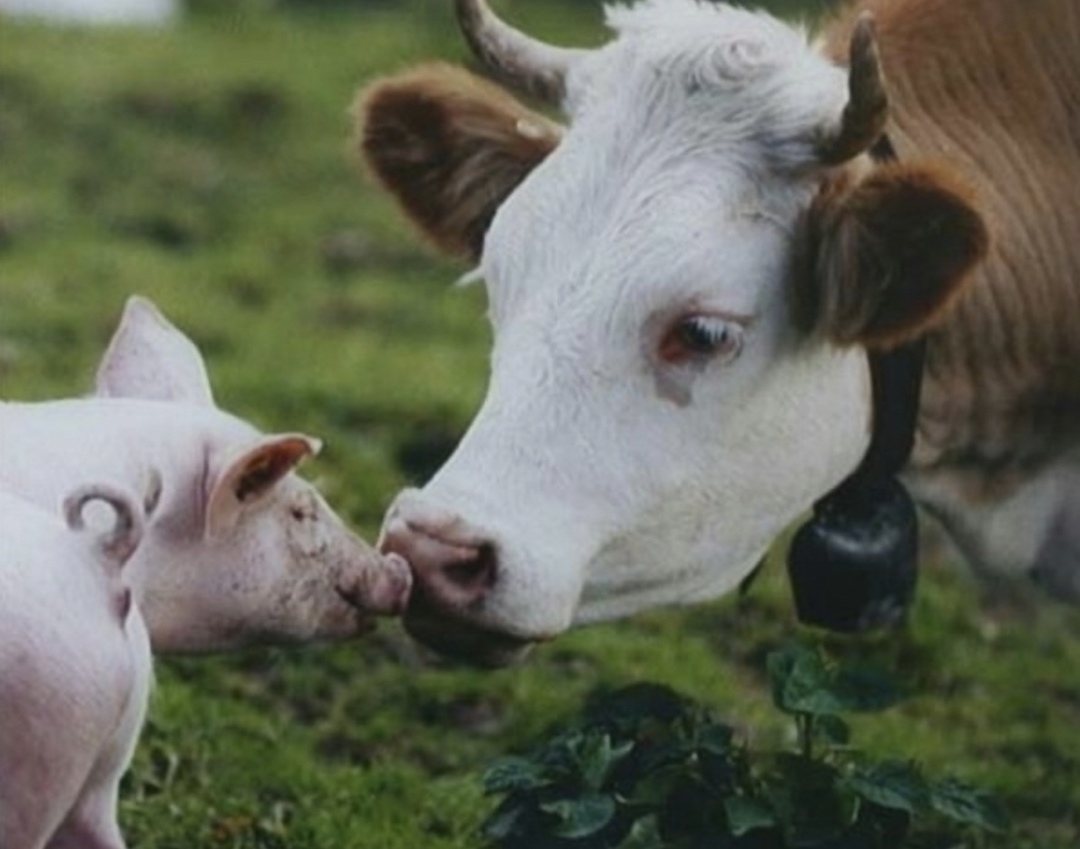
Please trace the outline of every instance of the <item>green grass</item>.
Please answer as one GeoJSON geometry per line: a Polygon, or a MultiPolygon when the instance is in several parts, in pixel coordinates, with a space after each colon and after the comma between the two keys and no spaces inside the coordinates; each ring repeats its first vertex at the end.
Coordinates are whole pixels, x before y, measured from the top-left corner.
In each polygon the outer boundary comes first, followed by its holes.
{"type": "MultiPolygon", "coordinates": [[[[59,31],[0,22],[0,385],[8,398],[36,399],[83,393],[127,294],[151,297],[203,347],[220,403],[269,429],[306,429],[326,439],[328,448],[309,470],[336,506],[370,538],[396,489],[424,478],[459,436],[483,394],[488,341],[483,291],[448,286],[460,271],[421,248],[386,200],[361,179],[347,151],[349,102],[362,81],[425,57],[464,58],[444,0],[345,4],[321,13],[259,0],[203,3],[180,27],[161,33],[59,31]]],[[[596,689],[655,679],[712,705],[761,745],[782,739],[788,729],[773,716],[763,684],[763,656],[798,630],[778,561],[748,599],[660,613],[574,633],[538,651],[520,668],[486,674],[434,665],[392,625],[356,644],[161,661],[151,718],[126,787],[120,816],[133,846],[145,849],[229,847],[408,849],[479,846],[474,831],[487,810],[477,773],[498,754],[522,748],[596,689]]],[[[944,554],[932,558],[910,626],[892,639],[829,641],[842,654],[870,654],[889,663],[916,696],[899,710],[859,721],[855,738],[876,754],[903,756],[994,789],[1013,813],[1015,833],[987,845],[1011,849],[1076,849],[1080,837],[1080,614],[1056,607],[1004,601],[976,586],[944,554]]],[[[583,43],[595,41],[599,14],[564,4],[516,3],[513,17],[545,36],[583,43]]]]}

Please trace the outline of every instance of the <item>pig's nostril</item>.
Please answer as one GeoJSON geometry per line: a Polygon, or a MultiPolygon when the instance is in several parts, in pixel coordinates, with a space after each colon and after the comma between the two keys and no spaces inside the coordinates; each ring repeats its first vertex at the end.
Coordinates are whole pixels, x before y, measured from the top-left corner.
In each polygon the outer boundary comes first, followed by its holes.
{"type": "Polygon", "coordinates": [[[452,584],[479,597],[491,589],[495,582],[497,569],[495,551],[493,546],[487,544],[479,546],[475,557],[464,561],[460,561],[448,564],[444,568],[444,574],[452,584]]]}

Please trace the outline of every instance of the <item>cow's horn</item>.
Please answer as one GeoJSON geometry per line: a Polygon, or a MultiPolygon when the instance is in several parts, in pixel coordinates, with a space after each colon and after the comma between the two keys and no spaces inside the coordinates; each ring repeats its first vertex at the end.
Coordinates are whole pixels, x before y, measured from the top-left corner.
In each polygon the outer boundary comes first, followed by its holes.
{"type": "Polygon", "coordinates": [[[458,22],[474,54],[492,71],[507,83],[553,105],[561,104],[565,95],[565,77],[571,66],[585,51],[578,49],[557,47],[537,40],[508,25],[494,14],[485,0],[455,0],[458,22]]]}
{"type": "Polygon", "coordinates": [[[869,148],[883,134],[888,114],[888,103],[871,13],[865,12],[859,16],[853,31],[850,44],[849,99],[838,121],[825,135],[819,148],[820,159],[829,166],[846,162],[869,148]]]}

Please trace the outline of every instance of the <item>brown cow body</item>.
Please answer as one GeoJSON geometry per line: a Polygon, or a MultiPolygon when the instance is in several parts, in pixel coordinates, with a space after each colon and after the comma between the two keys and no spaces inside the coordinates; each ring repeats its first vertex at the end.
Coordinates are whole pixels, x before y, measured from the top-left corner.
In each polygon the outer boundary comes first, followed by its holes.
{"type": "Polygon", "coordinates": [[[978,204],[991,232],[991,249],[970,286],[942,324],[930,333],[913,481],[923,501],[946,523],[972,563],[991,571],[1016,572],[1039,560],[1038,570],[1071,596],[1080,593],[1078,545],[1067,533],[1069,505],[1080,501],[1080,188],[1080,4],[1070,0],[1018,3],[1007,0],[864,0],[848,8],[826,31],[829,54],[844,57],[854,16],[864,8],[873,12],[890,100],[889,134],[901,159],[930,156],[947,163],[978,190],[978,204]]]}

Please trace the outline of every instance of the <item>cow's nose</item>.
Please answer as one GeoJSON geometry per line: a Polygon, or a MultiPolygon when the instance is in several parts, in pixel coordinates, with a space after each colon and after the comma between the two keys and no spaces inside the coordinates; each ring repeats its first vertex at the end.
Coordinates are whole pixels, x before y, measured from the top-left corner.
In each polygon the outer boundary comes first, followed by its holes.
{"type": "Polygon", "coordinates": [[[408,560],[413,570],[414,590],[437,608],[458,611],[476,608],[489,594],[496,582],[498,571],[496,548],[492,540],[454,513],[427,505],[417,500],[406,498],[398,501],[391,509],[384,524],[379,546],[382,551],[396,553],[408,560]]]}

